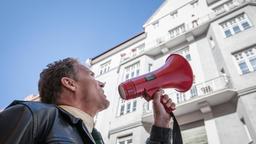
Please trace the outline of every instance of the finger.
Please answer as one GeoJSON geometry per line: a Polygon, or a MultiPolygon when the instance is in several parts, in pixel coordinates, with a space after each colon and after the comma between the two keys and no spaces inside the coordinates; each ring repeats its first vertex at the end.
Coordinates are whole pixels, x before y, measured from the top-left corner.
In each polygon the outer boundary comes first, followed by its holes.
{"type": "Polygon", "coordinates": [[[167,102],[170,103],[172,103],[173,102],[171,98],[168,97],[168,98],[167,102]]]}
{"type": "Polygon", "coordinates": [[[168,95],[162,95],[162,101],[163,103],[167,103],[169,99],[170,99],[168,95]]]}
{"type": "Polygon", "coordinates": [[[169,102],[164,105],[168,108],[170,108],[172,103],[169,103],[169,102]]]}
{"type": "Polygon", "coordinates": [[[171,109],[176,109],[176,104],[172,102],[171,105],[171,109]]]}
{"type": "Polygon", "coordinates": [[[160,90],[159,92],[158,90],[154,95],[153,100],[155,101],[159,101],[161,94],[160,90]]]}
{"type": "Polygon", "coordinates": [[[155,100],[153,101],[160,101],[161,94],[162,96],[164,94],[164,90],[163,89],[159,89],[154,95],[153,99],[155,100]]]}

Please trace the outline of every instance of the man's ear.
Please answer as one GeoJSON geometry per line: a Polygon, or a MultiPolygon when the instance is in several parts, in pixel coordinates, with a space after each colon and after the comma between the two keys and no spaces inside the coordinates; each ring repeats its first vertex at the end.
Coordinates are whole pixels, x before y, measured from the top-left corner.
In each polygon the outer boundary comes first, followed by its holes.
{"type": "Polygon", "coordinates": [[[61,80],[62,85],[68,89],[72,91],[75,91],[76,89],[76,84],[75,80],[71,79],[73,78],[66,77],[62,77],[61,80]]]}

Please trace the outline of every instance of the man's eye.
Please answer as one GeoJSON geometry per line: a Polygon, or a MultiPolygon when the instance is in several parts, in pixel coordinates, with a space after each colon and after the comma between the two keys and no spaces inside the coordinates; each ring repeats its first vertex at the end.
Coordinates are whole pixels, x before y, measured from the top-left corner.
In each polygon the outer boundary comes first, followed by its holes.
{"type": "Polygon", "coordinates": [[[90,73],[90,74],[93,78],[95,76],[94,73],[90,73]]]}

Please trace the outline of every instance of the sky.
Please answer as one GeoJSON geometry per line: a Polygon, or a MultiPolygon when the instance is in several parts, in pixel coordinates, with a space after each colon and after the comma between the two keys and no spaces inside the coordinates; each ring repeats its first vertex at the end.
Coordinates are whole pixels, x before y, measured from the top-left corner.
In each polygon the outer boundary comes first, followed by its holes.
{"type": "Polygon", "coordinates": [[[78,58],[80,62],[84,62],[87,58],[92,58],[100,54],[143,31],[143,25],[158,8],[164,0],[0,0],[0,60],[1,64],[0,75],[1,80],[0,85],[0,109],[4,108],[14,100],[22,100],[27,96],[31,94],[38,94],[37,85],[39,78],[39,73],[51,62],[68,57],[78,58]]]}

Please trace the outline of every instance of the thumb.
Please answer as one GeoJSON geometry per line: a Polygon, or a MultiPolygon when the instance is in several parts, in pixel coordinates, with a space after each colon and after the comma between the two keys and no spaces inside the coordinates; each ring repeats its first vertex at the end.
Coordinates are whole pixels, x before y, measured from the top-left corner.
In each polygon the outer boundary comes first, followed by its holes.
{"type": "Polygon", "coordinates": [[[162,104],[161,103],[161,97],[164,92],[161,88],[160,90],[155,93],[153,99],[153,103],[157,104],[158,105],[162,104]]]}

